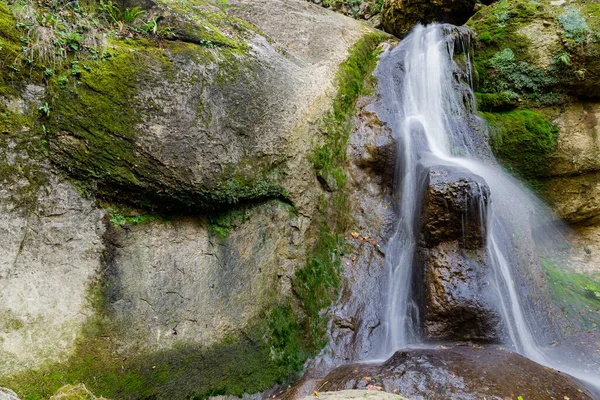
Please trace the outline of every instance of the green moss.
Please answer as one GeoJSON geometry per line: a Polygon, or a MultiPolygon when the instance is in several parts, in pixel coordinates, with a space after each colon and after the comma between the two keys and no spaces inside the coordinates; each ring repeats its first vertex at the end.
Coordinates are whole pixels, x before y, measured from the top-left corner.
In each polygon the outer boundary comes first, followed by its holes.
{"type": "Polygon", "coordinates": [[[600,289],[600,275],[587,275],[578,273],[570,269],[560,267],[556,261],[552,259],[542,259],[541,264],[547,274],[549,286],[555,303],[575,328],[582,327],[585,329],[596,329],[600,324],[600,299],[596,294],[600,289]]]}
{"type": "Polygon", "coordinates": [[[351,49],[349,57],[340,67],[336,81],[338,89],[332,110],[322,122],[321,129],[324,136],[324,143],[316,147],[311,156],[311,160],[321,183],[334,193],[323,198],[321,209],[322,214],[317,226],[316,242],[309,255],[305,267],[297,271],[293,283],[295,291],[306,314],[301,320],[301,324],[307,346],[313,352],[321,348],[325,343],[326,321],[318,314],[322,309],[328,306],[337,298],[341,277],[340,263],[344,246],[343,235],[351,222],[348,212],[349,207],[346,189],[346,152],[349,136],[353,128],[352,119],[355,109],[355,104],[359,96],[369,93],[375,83],[370,77],[378,58],[378,44],[388,37],[385,35],[372,33],[364,37],[351,49]]]}
{"type": "Polygon", "coordinates": [[[509,170],[526,179],[534,179],[545,176],[549,168],[548,158],[553,154],[556,149],[557,128],[543,115],[530,110],[520,110],[504,113],[481,113],[489,127],[490,133],[490,144],[494,153],[505,165],[509,170]]]}
{"type": "Polygon", "coordinates": [[[12,388],[25,400],[46,399],[64,385],[83,383],[96,395],[114,399],[203,399],[210,396],[227,394],[236,396],[262,391],[287,378],[300,369],[308,354],[298,332],[300,328],[291,304],[274,305],[256,318],[255,323],[238,335],[231,335],[219,343],[211,346],[183,345],[167,350],[152,352],[142,356],[121,351],[117,346],[126,331],[114,325],[107,299],[109,288],[97,283],[91,291],[92,300],[98,310],[96,317],[89,321],[76,345],[76,349],[66,362],[47,364],[37,370],[26,371],[3,379],[4,383],[12,388]]]}

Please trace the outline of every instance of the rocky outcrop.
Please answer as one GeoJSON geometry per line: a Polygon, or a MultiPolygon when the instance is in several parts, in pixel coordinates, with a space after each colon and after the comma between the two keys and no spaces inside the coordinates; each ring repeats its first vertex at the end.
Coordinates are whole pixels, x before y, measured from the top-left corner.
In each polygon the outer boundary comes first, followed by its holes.
{"type": "Polygon", "coordinates": [[[421,239],[417,253],[425,284],[424,297],[424,336],[430,339],[498,341],[500,335],[500,315],[493,302],[486,284],[490,270],[487,264],[486,241],[487,211],[490,193],[488,186],[482,178],[464,170],[433,167],[429,172],[424,200],[422,218],[421,239]]]}
{"type": "MultiPolygon", "coordinates": [[[[120,32],[94,59],[66,60],[66,69],[40,78],[37,64],[17,77],[16,66],[0,75],[0,143],[4,151],[0,155],[0,248],[0,378],[21,395],[48,398],[65,382],[84,382],[95,394],[113,398],[179,398],[260,391],[289,376],[321,347],[325,327],[318,313],[337,295],[338,234],[348,225],[338,222],[342,214],[329,208],[334,199],[344,199],[343,184],[325,190],[315,175],[314,153],[322,148],[328,151],[330,113],[337,126],[345,127],[366,73],[373,67],[375,46],[385,37],[356,22],[299,0],[295,1],[236,1],[219,7],[203,1],[182,4],[156,2],[148,13],[172,24],[172,29],[156,40],[120,32]]],[[[0,2],[0,60],[11,59],[20,52],[20,29],[6,4],[0,2]]],[[[319,172],[328,179],[345,177],[342,161],[328,159],[319,172]]],[[[339,131],[338,144],[347,141],[347,131],[339,131]]]]}
{"type": "Polygon", "coordinates": [[[385,31],[393,34],[399,37],[405,36],[415,24],[419,23],[424,24],[428,24],[434,22],[443,22],[458,25],[464,24],[475,11],[475,6],[477,2],[474,0],[385,0],[382,10],[381,26],[385,31]]]}
{"type": "Polygon", "coordinates": [[[492,148],[505,165],[515,173],[529,180],[550,203],[559,215],[570,224],[595,225],[599,222],[600,206],[597,200],[599,192],[600,170],[598,163],[598,134],[597,119],[599,112],[597,101],[600,71],[596,55],[600,48],[593,34],[600,26],[600,15],[596,4],[571,5],[565,2],[552,2],[535,4],[518,1],[509,3],[495,3],[481,10],[469,20],[468,25],[475,33],[475,49],[476,93],[480,110],[492,112],[483,114],[491,129],[492,148]]]}
{"type": "Polygon", "coordinates": [[[384,400],[403,400],[404,398],[397,395],[388,393],[370,390],[371,391],[351,390],[341,390],[343,391],[329,392],[324,392],[316,393],[315,395],[302,398],[302,400],[308,400],[312,399],[323,400],[362,399],[375,400],[379,399],[384,400]]]}
{"type": "Polygon", "coordinates": [[[369,389],[382,391],[412,398],[441,398],[454,400],[501,399],[517,396],[534,400],[544,400],[549,398],[592,399],[593,397],[579,386],[576,381],[569,376],[535,363],[517,354],[489,348],[483,349],[467,347],[457,347],[449,349],[414,350],[399,351],[383,364],[353,364],[340,367],[316,384],[323,391],[329,391],[355,389],[369,389]]]}

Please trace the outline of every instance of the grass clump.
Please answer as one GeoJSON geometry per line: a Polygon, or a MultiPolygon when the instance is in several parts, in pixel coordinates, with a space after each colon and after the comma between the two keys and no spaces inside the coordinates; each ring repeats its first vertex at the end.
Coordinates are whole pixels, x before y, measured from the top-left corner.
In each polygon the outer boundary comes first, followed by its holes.
{"type": "Polygon", "coordinates": [[[529,110],[517,110],[503,113],[481,113],[489,128],[490,134],[490,144],[494,153],[505,165],[512,172],[528,180],[532,180],[545,176],[549,167],[548,159],[555,152],[558,128],[542,114],[529,110]]]}

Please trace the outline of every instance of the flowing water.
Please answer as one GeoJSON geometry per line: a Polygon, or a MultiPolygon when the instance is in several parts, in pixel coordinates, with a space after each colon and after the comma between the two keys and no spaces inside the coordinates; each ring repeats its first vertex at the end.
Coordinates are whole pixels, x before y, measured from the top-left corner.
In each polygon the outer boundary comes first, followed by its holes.
{"type": "Polygon", "coordinates": [[[415,257],[426,174],[431,167],[440,166],[468,171],[483,178],[489,186],[491,203],[480,202],[480,212],[486,215],[487,257],[492,272],[490,286],[493,290],[504,325],[504,341],[509,348],[539,363],[563,370],[592,385],[599,385],[600,379],[569,365],[547,349],[549,323],[528,296],[527,285],[519,283],[527,266],[518,266],[523,257],[518,252],[534,253],[545,244],[550,248],[563,239],[560,232],[553,224],[554,217],[543,204],[498,167],[486,143],[487,131],[475,113],[470,70],[469,31],[451,26],[435,24],[425,27],[419,25],[394,49],[383,56],[378,67],[379,90],[388,115],[383,117],[398,142],[396,180],[398,223],[386,251],[387,288],[383,301],[386,306],[384,321],[384,343],[377,356],[386,357],[403,348],[424,346],[420,330],[422,324],[418,301],[418,287],[415,283],[415,257]],[[463,70],[456,68],[454,50],[462,52],[463,70]],[[539,246],[528,251],[526,246],[539,246]]]}

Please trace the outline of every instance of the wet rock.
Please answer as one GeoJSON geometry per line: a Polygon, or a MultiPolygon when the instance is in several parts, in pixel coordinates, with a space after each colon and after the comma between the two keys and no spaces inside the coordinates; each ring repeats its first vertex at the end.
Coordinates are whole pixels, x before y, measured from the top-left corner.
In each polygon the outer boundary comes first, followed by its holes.
{"type": "Polygon", "coordinates": [[[486,235],[486,211],[490,193],[486,182],[480,177],[464,170],[441,167],[434,167],[429,173],[424,202],[420,245],[417,251],[417,256],[425,284],[423,300],[425,310],[423,326],[425,338],[434,339],[498,341],[501,330],[501,319],[486,288],[488,269],[486,263],[485,239],[486,235]]]}
{"type": "Polygon", "coordinates": [[[485,250],[473,250],[468,252],[460,248],[459,244],[455,241],[442,243],[431,249],[419,249],[419,256],[424,260],[425,278],[426,285],[425,292],[425,311],[424,336],[430,339],[440,339],[471,340],[493,342],[498,341],[501,331],[501,318],[492,301],[487,294],[489,287],[486,279],[485,250]]]}
{"type": "Polygon", "coordinates": [[[476,249],[485,246],[486,230],[486,211],[489,200],[490,191],[486,182],[480,177],[470,172],[461,169],[441,167],[435,167],[429,171],[429,180],[424,200],[422,226],[422,237],[426,247],[432,247],[442,242],[457,240],[462,248],[469,249],[476,249]]]}
{"type": "Polygon", "coordinates": [[[0,400],[20,400],[15,392],[11,390],[6,388],[0,387],[0,400]]]}
{"type": "Polygon", "coordinates": [[[488,400],[520,397],[530,400],[565,399],[593,399],[593,397],[577,384],[570,376],[540,365],[520,355],[502,350],[490,348],[480,349],[459,346],[451,349],[427,349],[399,351],[383,364],[360,364],[348,365],[337,368],[319,382],[320,391],[328,391],[369,388],[397,394],[413,399],[479,400],[486,397],[488,400]]]}
{"type": "Polygon", "coordinates": [[[476,0],[385,0],[382,11],[382,26],[384,30],[397,36],[401,37],[407,34],[412,27],[417,23],[428,24],[432,22],[444,22],[456,25],[462,25],[475,13],[476,0]]]}

